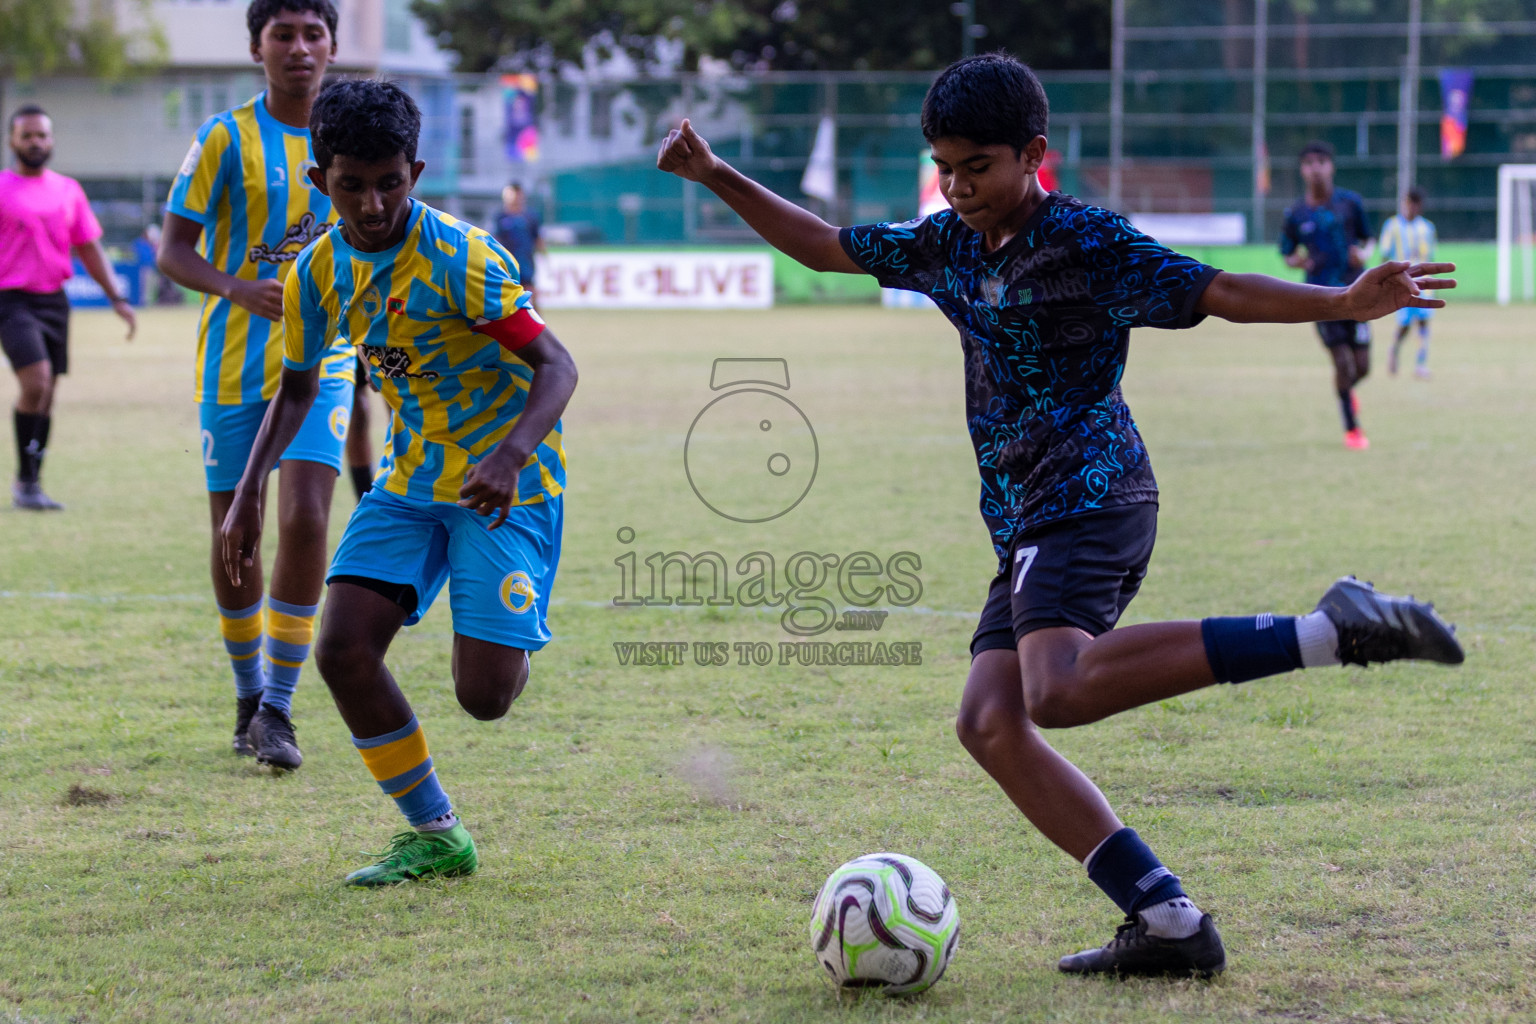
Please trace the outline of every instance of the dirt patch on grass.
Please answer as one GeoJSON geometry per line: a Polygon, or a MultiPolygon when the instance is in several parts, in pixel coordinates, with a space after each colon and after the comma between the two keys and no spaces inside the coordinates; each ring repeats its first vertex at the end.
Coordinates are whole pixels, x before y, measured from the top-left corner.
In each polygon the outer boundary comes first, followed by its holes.
{"type": "Polygon", "coordinates": [[[77,783],[71,785],[64,795],[64,804],[71,806],[103,806],[118,802],[120,796],[77,783]]]}

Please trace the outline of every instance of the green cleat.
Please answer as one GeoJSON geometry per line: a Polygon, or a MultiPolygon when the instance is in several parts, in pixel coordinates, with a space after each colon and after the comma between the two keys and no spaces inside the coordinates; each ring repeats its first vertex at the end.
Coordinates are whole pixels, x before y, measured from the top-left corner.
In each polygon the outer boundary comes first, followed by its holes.
{"type": "Polygon", "coordinates": [[[354,887],[378,887],[431,876],[460,876],[472,874],[477,869],[478,863],[474,842],[461,822],[449,830],[429,833],[408,830],[394,836],[388,848],[378,855],[379,861],[346,875],[345,884],[354,887]]]}

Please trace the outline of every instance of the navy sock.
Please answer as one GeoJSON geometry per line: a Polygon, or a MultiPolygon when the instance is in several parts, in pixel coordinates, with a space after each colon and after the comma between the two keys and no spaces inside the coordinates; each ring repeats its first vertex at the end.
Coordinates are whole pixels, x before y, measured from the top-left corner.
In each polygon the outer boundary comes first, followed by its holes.
{"type": "Polygon", "coordinates": [[[1295,670],[1303,667],[1295,617],[1264,614],[1257,616],[1231,617],[1213,617],[1202,620],[1202,636],[1209,662],[1217,682],[1238,683],[1295,670]]]}
{"type": "Polygon", "coordinates": [[[1104,891],[1128,917],[1133,917],[1141,909],[1186,895],[1177,876],[1161,863],[1152,851],[1133,829],[1126,827],[1111,835],[1091,855],[1086,866],[1090,879],[1104,891]]]}

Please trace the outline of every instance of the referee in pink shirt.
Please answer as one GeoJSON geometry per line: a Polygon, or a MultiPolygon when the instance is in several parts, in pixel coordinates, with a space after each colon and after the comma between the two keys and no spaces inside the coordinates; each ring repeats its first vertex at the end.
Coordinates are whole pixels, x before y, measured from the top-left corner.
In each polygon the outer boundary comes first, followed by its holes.
{"type": "Polygon", "coordinates": [[[0,171],[0,345],[19,379],[20,394],[13,414],[19,470],[11,493],[17,509],[58,510],[63,506],[49,498],[40,486],[40,473],[51,426],[51,410],[56,378],[67,371],[69,305],[62,287],[72,275],[72,252],[110,298],[114,312],[126,322],[130,340],[136,327],[132,306],[119,294],[100,240],[102,231],[77,180],[45,169],[53,150],[52,121],[39,106],[29,105],[18,108],[9,121],[9,141],[16,167],[0,171]]]}

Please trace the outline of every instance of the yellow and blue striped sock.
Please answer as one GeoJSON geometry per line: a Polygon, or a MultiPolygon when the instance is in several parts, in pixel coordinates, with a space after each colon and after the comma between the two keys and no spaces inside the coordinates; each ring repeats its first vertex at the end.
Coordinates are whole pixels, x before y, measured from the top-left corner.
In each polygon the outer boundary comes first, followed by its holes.
{"type": "Polygon", "coordinates": [[[266,649],[268,678],[262,702],[291,714],[291,700],[298,682],[303,663],[307,657],[312,643],[317,605],[302,606],[287,603],[269,596],[268,601],[266,649]]]}
{"type": "Polygon", "coordinates": [[[438,782],[422,729],[414,715],[405,726],[388,734],[371,738],[352,738],[370,772],[386,794],[393,798],[411,826],[419,826],[451,812],[451,803],[438,782]]]}
{"type": "Polygon", "coordinates": [[[237,695],[242,698],[261,695],[266,685],[266,678],[261,654],[262,638],[262,604],[260,600],[245,610],[231,610],[219,607],[220,629],[233,669],[237,695]]]}

